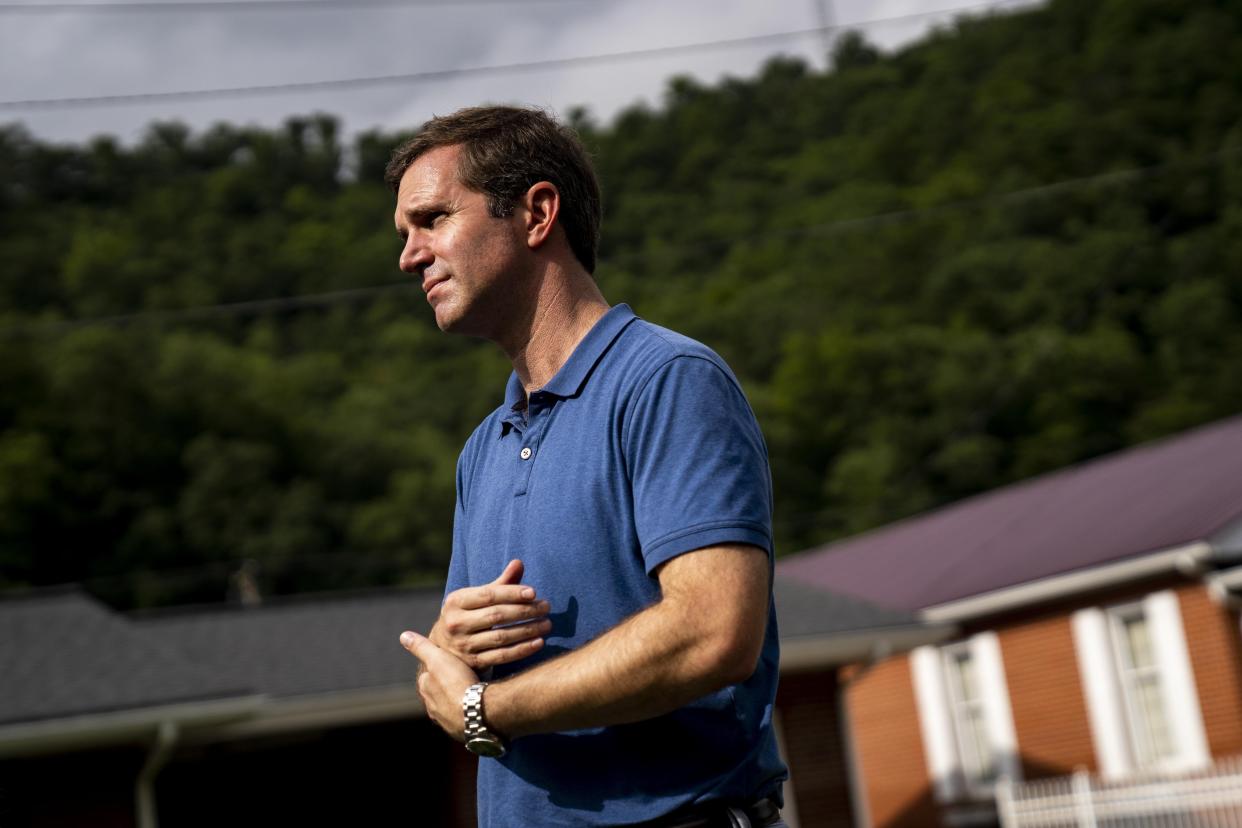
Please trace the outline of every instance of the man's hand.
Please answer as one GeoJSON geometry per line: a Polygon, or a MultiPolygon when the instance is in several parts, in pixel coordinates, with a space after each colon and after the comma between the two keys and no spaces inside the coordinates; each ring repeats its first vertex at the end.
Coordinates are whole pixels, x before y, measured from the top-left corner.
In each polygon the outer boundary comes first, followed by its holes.
{"type": "Polygon", "coordinates": [[[403,646],[421,662],[417,683],[417,688],[429,717],[451,737],[460,742],[465,742],[464,728],[465,722],[462,701],[465,691],[479,680],[477,675],[461,661],[448,652],[438,647],[429,639],[410,631],[402,632],[400,639],[403,646]]]}
{"type": "Polygon", "coordinates": [[[476,671],[525,658],[541,648],[552,624],[546,617],[550,609],[548,602],[537,600],[534,589],[520,584],[524,569],[521,560],[512,560],[494,582],[478,587],[467,587],[450,593],[443,604],[440,617],[429,634],[431,642],[455,655],[467,666],[476,671]]]}

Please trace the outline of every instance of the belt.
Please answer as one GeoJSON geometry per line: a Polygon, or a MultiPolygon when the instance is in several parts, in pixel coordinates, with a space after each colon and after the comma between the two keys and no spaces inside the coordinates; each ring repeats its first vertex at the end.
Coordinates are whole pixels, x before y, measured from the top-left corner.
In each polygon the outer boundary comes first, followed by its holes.
{"type": "Polygon", "coordinates": [[[779,808],[773,800],[766,797],[748,805],[729,805],[723,802],[713,802],[678,811],[657,819],[635,825],[630,828],[761,828],[777,822],[780,817],[779,808]]]}

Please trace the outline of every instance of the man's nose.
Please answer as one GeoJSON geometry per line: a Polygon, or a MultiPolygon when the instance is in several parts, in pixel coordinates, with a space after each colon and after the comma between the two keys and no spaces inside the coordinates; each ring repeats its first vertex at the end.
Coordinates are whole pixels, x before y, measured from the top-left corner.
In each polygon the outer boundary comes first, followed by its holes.
{"type": "Polygon", "coordinates": [[[399,267],[403,272],[411,274],[420,274],[427,266],[433,262],[434,258],[425,239],[416,233],[411,233],[407,238],[398,260],[399,267]]]}

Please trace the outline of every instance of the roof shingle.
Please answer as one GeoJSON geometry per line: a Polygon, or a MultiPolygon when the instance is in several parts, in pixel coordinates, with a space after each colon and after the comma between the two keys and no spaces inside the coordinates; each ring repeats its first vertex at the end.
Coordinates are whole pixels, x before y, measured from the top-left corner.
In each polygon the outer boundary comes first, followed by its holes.
{"type": "Polygon", "coordinates": [[[173,648],[137,629],[81,591],[60,589],[0,599],[0,724],[23,722],[249,695],[248,688],[233,677],[192,661],[173,648]]]}
{"type": "Polygon", "coordinates": [[[186,609],[144,614],[133,617],[136,627],[199,663],[211,664],[216,671],[274,697],[336,692],[414,682],[417,663],[399,644],[399,634],[406,629],[428,631],[438,616],[442,593],[441,589],[374,590],[366,593],[299,596],[248,609],[234,607],[186,609]]]}
{"type": "Polygon", "coordinates": [[[1043,578],[1206,540],[1242,518],[1242,420],[1239,416],[1019,483],[781,560],[777,570],[786,577],[864,598],[885,607],[911,611],[1043,578]]]}
{"type": "MultiPolygon", "coordinates": [[[[439,614],[441,589],[376,589],[362,593],[330,593],[280,598],[259,607],[191,607],[118,615],[79,590],[45,590],[0,600],[0,709],[0,725],[259,693],[277,699],[413,684],[417,663],[397,642],[403,629],[429,630],[439,614]]],[[[912,625],[914,618],[778,577],[775,589],[782,637],[814,636],[912,625]]]]}

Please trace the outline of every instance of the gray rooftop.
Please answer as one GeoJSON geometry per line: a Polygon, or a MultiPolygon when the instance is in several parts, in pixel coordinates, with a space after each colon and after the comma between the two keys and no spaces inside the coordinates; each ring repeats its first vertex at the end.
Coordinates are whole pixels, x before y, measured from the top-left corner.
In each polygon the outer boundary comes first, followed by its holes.
{"type": "Polygon", "coordinates": [[[782,639],[852,633],[916,625],[917,621],[909,613],[885,609],[867,601],[842,594],[836,594],[778,575],[774,583],[774,599],[777,607],[779,631],[782,639]]]}
{"type": "MultiPolygon", "coordinates": [[[[1132,558],[1199,541],[1219,541],[1237,527],[1242,515],[1242,417],[1236,417],[1019,483],[847,539],[791,556],[777,563],[780,575],[822,588],[847,593],[882,606],[911,611],[1048,577],[1132,558]]],[[[1221,557],[1238,551],[1221,544],[1221,557]]]]}
{"type": "MultiPolygon", "coordinates": [[[[403,629],[428,630],[439,613],[441,590],[425,588],[318,594],[275,599],[258,607],[193,607],[118,615],[79,590],[41,590],[0,601],[0,724],[149,707],[178,702],[262,694],[276,699],[412,684],[417,662],[399,645],[398,636],[403,629]]],[[[778,577],[775,589],[782,639],[914,625],[913,617],[778,577]]]]}
{"type": "Polygon", "coordinates": [[[208,664],[234,681],[274,697],[335,692],[408,683],[415,679],[417,662],[399,643],[399,634],[406,629],[428,631],[439,614],[441,589],[383,589],[358,593],[308,595],[275,600],[259,607],[246,609],[238,607],[180,609],[135,615],[134,626],[198,663],[208,664]]]}
{"type": "Polygon", "coordinates": [[[178,649],[139,630],[81,591],[59,589],[0,599],[0,720],[2,724],[141,708],[246,695],[245,685],[234,676],[188,658],[178,649]]]}

